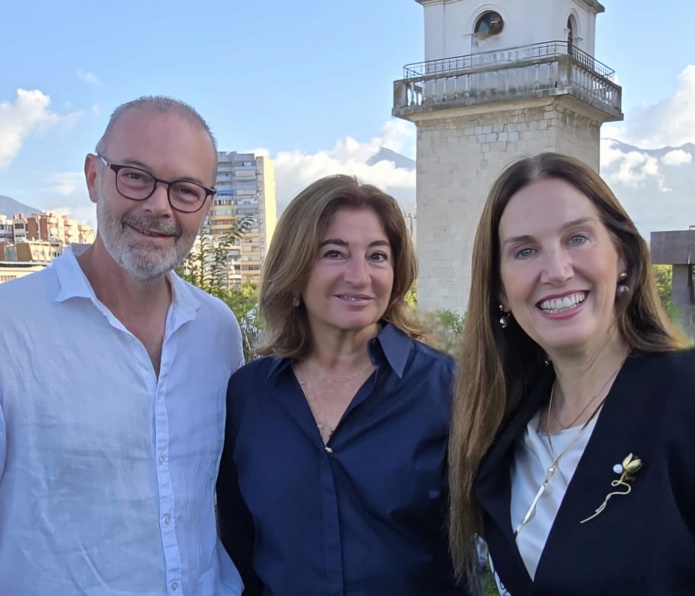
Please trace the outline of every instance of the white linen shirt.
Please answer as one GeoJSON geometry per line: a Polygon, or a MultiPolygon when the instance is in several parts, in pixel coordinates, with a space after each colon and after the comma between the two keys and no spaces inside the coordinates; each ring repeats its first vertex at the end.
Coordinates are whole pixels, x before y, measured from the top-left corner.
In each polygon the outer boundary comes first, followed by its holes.
{"type": "Polygon", "coordinates": [[[170,273],[173,297],[166,321],[159,378],[142,343],[97,299],[75,256],[71,246],[49,269],[0,285],[0,593],[14,596],[55,595],[236,596],[242,592],[241,578],[217,538],[214,505],[215,485],[224,436],[226,390],[230,374],[243,363],[239,327],[228,306],[170,273]]]}

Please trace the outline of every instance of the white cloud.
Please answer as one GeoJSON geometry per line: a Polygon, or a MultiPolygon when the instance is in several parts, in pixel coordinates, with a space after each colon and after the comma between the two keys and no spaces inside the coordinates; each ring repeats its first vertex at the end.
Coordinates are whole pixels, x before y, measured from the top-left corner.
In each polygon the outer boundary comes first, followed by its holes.
{"type": "Polygon", "coordinates": [[[622,127],[621,134],[611,136],[616,136],[627,142],[644,148],[673,147],[678,147],[686,143],[695,143],[695,64],[686,67],[678,76],[675,94],[653,105],[642,109],[629,116],[629,121],[622,127]]]}
{"type": "Polygon", "coordinates": [[[37,132],[53,126],[63,121],[74,121],[80,114],[72,114],[65,116],[60,116],[50,110],[50,97],[38,90],[28,90],[18,89],[15,101],[6,101],[0,102],[0,169],[6,168],[20,151],[24,141],[27,137],[37,132]]]}
{"type": "Polygon", "coordinates": [[[76,74],[81,80],[93,86],[98,87],[102,85],[102,83],[98,77],[94,73],[87,71],[78,70],[76,74]]]}
{"type": "Polygon", "coordinates": [[[90,201],[83,172],[56,172],[45,175],[47,184],[42,190],[42,204],[37,206],[53,212],[70,215],[74,219],[87,223],[96,229],[96,216],[95,205],[90,201]]]}
{"type": "Polygon", "coordinates": [[[661,158],[662,163],[667,166],[677,166],[692,163],[692,155],[683,150],[677,149],[679,150],[674,150],[667,153],[661,158]]]}
{"type": "Polygon", "coordinates": [[[629,188],[636,189],[644,187],[649,180],[656,183],[659,190],[665,192],[669,190],[665,185],[659,162],[657,158],[638,151],[631,151],[623,153],[616,149],[610,148],[608,157],[610,165],[618,166],[605,177],[609,183],[619,183],[629,188]]]}
{"type": "Polygon", "coordinates": [[[280,152],[273,159],[275,166],[278,210],[282,211],[293,197],[302,189],[321,177],[334,174],[345,174],[355,176],[364,182],[373,184],[396,196],[406,194],[411,203],[415,187],[415,171],[397,167],[393,162],[381,161],[370,166],[367,162],[383,147],[399,152],[410,153],[414,146],[415,134],[413,126],[401,121],[389,121],[383,127],[380,135],[371,139],[367,142],[361,142],[351,137],[338,140],[332,149],[311,153],[306,153],[300,150],[280,152]]]}

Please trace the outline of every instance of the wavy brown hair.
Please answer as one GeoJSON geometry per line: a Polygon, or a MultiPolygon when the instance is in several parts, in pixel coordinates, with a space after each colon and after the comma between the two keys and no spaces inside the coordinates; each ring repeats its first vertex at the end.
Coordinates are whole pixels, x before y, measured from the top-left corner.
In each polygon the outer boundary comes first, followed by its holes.
{"type": "Polygon", "coordinates": [[[259,300],[261,316],[265,325],[265,343],[258,348],[258,354],[301,359],[310,354],[312,347],[311,331],[304,304],[296,306],[292,302],[301,295],[307,284],[317,259],[319,245],[336,212],[343,209],[373,211],[381,222],[390,244],[393,257],[393,288],[387,307],[381,320],[392,324],[414,339],[422,338],[421,328],[411,319],[405,297],[417,275],[417,262],[400,206],[395,199],[374,186],[361,183],[351,176],[335,175],[321,178],[299,193],[284,211],[275,230],[262,271],[259,300]]]}
{"type": "Polygon", "coordinates": [[[506,416],[511,413],[527,393],[532,382],[544,366],[545,355],[541,347],[530,338],[513,319],[504,331],[499,324],[499,298],[501,294],[499,223],[508,202],[521,189],[540,179],[557,179],[569,183],[587,197],[596,209],[626,264],[628,297],[616,301],[616,326],[629,347],[646,352],[672,351],[684,347],[686,343],[670,324],[660,301],[651,268],[648,247],[630,218],[605,182],[590,167],[572,157],[551,153],[543,154],[520,160],[507,167],[491,188],[477,229],[472,258],[472,281],[465,327],[460,348],[449,452],[450,508],[450,546],[457,574],[473,573],[475,565],[474,535],[482,530],[481,517],[474,491],[474,483],[481,461],[497,435],[506,416]]]}

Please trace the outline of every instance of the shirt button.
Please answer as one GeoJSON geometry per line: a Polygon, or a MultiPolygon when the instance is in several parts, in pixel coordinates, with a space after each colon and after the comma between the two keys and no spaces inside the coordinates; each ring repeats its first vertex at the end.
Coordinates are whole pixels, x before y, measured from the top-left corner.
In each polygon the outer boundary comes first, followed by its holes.
{"type": "Polygon", "coordinates": [[[159,459],[158,460],[160,465],[164,463],[164,458],[165,460],[164,456],[159,456],[159,459]]]}
{"type": "Polygon", "coordinates": [[[169,525],[171,521],[171,518],[168,514],[164,519],[165,523],[168,525],[169,525]]]}
{"type": "Polygon", "coordinates": [[[178,586],[178,584],[175,580],[171,585],[172,590],[177,590],[178,586]]]}
{"type": "Polygon", "coordinates": [[[333,452],[332,448],[331,448],[327,446],[326,445],[325,450],[326,452],[330,454],[334,453],[333,452]]]}

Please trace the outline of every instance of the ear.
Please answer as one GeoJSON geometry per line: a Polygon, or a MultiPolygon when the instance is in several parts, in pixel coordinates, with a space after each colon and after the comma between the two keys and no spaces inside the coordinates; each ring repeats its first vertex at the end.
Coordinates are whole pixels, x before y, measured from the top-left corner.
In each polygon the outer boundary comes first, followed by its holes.
{"type": "Polygon", "coordinates": [[[98,189],[99,179],[98,166],[99,168],[99,158],[92,154],[88,154],[85,159],[84,170],[89,196],[91,201],[96,204],[98,201],[99,193],[98,189]]]}

